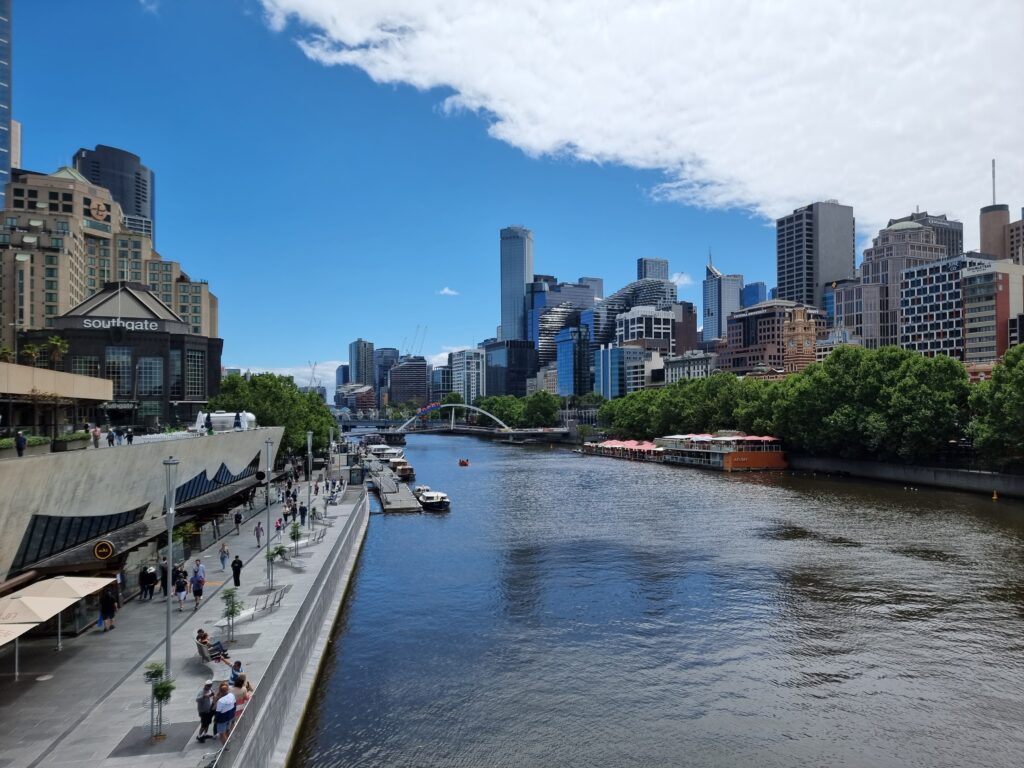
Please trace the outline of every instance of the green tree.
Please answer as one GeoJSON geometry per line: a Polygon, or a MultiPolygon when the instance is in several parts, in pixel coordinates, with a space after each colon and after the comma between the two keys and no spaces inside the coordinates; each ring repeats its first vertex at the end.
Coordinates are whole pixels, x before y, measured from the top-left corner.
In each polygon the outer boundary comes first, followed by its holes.
{"type": "MultiPolygon", "coordinates": [[[[493,415],[510,427],[515,428],[524,426],[524,406],[523,401],[512,395],[504,395],[481,398],[477,407],[493,415]]],[[[482,414],[478,414],[478,418],[486,422],[493,421],[482,414]]]]}
{"type": "Polygon", "coordinates": [[[554,427],[558,421],[558,415],[561,405],[561,399],[546,391],[538,391],[523,399],[523,418],[525,426],[534,427],[554,427]]]}
{"type": "Polygon", "coordinates": [[[975,385],[970,396],[971,419],[969,425],[969,433],[977,450],[997,467],[1024,461],[1024,344],[1009,349],[1002,360],[994,367],[991,379],[975,385]]]}
{"type": "Polygon", "coordinates": [[[37,344],[26,344],[21,348],[20,353],[22,358],[27,361],[28,365],[34,366],[42,353],[42,347],[37,344]]]}
{"type": "Polygon", "coordinates": [[[5,346],[0,346],[0,362],[5,362],[7,363],[14,362],[14,354],[10,347],[5,346]]]}
{"type": "Polygon", "coordinates": [[[70,349],[70,345],[68,341],[62,337],[57,335],[51,335],[48,339],[45,345],[49,355],[52,369],[56,370],[60,370],[63,359],[70,349]]]}

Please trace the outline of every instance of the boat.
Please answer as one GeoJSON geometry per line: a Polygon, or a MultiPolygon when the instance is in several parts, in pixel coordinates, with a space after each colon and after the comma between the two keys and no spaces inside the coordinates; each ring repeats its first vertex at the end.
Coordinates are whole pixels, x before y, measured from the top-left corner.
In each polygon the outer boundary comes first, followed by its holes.
{"type": "Polygon", "coordinates": [[[425,492],[430,492],[431,488],[426,485],[417,485],[413,490],[414,495],[418,499],[421,494],[425,492]]]}
{"type": "Polygon", "coordinates": [[[392,470],[400,481],[407,482],[415,479],[415,469],[404,459],[391,459],[390,464],[392,470]]]}
{"type": "Polygon", "coordinates": [[[450,500],[446,493],[436,491],[432,491],[428,490],[419,494],[418,499],[425,512],[430,511],[439,512],[448,511],[450,507],[450,500]]]}
{"type": "Polygon", "coordinates": [[[464,459],[459,459],[458,464],[461,467],[468,467],[470,464],[469,460],[462,458],[464,459]]]}

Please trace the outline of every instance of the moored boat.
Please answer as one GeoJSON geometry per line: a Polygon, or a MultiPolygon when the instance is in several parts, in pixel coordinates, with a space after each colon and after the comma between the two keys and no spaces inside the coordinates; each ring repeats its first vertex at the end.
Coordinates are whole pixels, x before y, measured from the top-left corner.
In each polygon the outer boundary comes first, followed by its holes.
{"type": "Polygon", "coordinates": [[[431,491],[427,490],[419,495],[418,500],[425,511],[439,512],[448,511],[450,507],[450,500],[446,493],[435,491],[431,491]]]}

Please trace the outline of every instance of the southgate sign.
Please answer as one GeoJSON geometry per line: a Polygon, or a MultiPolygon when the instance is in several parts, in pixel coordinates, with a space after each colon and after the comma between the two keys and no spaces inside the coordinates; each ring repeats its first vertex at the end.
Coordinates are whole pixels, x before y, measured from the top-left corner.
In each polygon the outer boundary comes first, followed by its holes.
{"type": "Polygon", "coordinates": [[[102,319],[84,318],[81,322],[81,327],[88,329],[98,329],[123,328],[130,331],[155,331],[162,330],[163,323],[151,320],[126,320],[118,318],[112,319],[102,319]]]}

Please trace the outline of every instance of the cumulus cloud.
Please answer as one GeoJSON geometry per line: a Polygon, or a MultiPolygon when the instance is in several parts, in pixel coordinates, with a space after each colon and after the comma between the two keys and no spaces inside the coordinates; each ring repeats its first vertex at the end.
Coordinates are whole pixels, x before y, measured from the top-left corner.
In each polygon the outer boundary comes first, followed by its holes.
{"type": "Polygon", "coordinates": [[[1024,115],[1017,74],[1024,71],[1024,5],[1017,0],[987,0],[943,7],[921,0],[827,3],[799,0],[751,3],[746,0],[696,0],[672,3],[661,0],[420,0],[261,0],[272,29],[291,29],[306,56],[323,64],[359,67],[380,83],[405,83],[420,89],[445,88],[444,108],[476,112],[487,119],[490,134],[532,155],[557,155],[663,171],[666,179],[652,191],[656,197],[709,208],[742,208],[771,219],[814,200],[834,198],[854,206],[862,236],[917,207],[963,219],[968,246],[976,243],[978,207],[989,202],[989,158],[1000,158],[1002,201],[1024,205],[1024,153],[1019,151],[1019,131],[1024,115]]]}
{"type": "Polygon", "coordinates": [[[694,281],[692,277],[686,273],[682,272],[675,272],[670,276],[670,280],[678,287],[690,286],[694,284],[694,281]]]}
{"type": "Polygon", "coordinates": [[[438,291],[437,290],[437,294],[443,296],[458,296],[459,292],[449,287],[445,286],[445,287],[438,291]]]}

